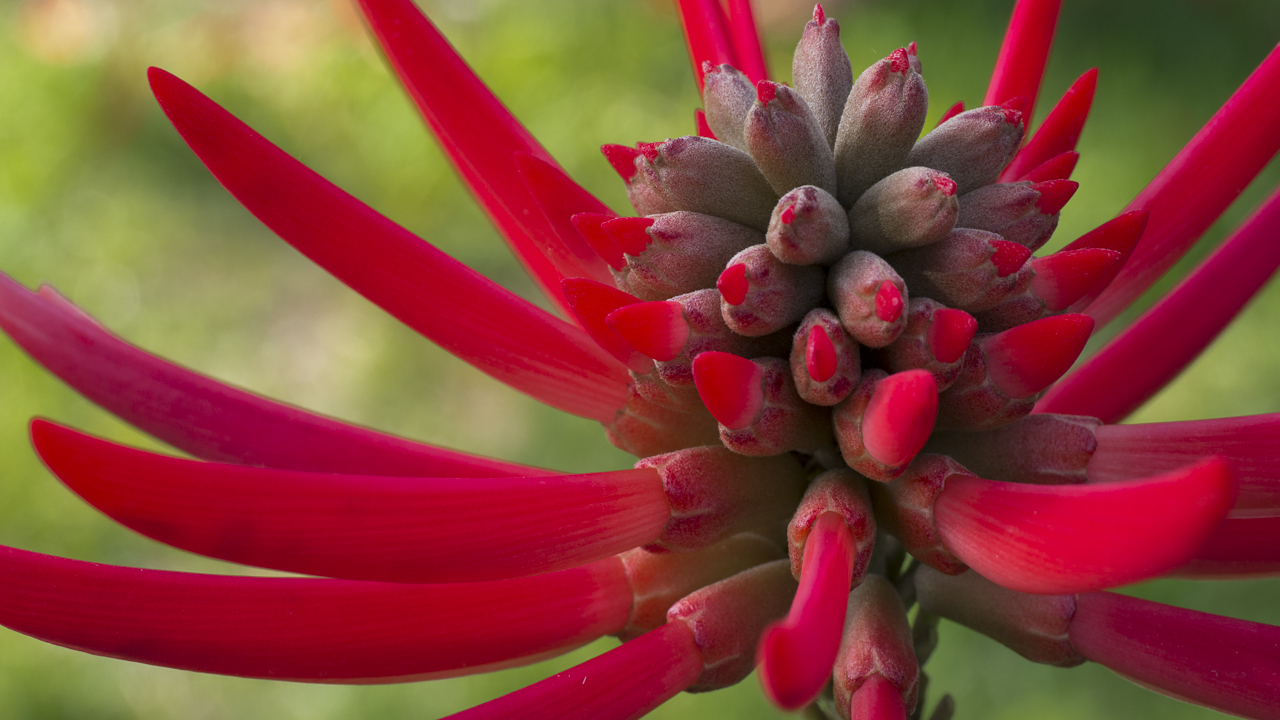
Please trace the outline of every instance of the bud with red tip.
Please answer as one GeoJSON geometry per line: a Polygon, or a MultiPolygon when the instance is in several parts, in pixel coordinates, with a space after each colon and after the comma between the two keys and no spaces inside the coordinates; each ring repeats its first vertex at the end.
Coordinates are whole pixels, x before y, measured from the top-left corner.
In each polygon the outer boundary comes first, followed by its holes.
{"type": "Polygon", "coordinates": [[[1074,150],[1089,113],[1096,88],[1097,72],[1095,67],[1085,73],[1072,85],[1005,171],[1002,180],[1020,179],[1052,159],[1061,157],[1074,150]]]}
{"type": "Polygon", "coordinates": [[[1131,255],[1138,242],[1142,237],[1148,221],[1149,213],[1143,209],[1124,213],[1096,228],[1064,247],[1064,252],[1086,248],[1097,248],[1113,250],[1120,253],[1121,257],[1111,269],[1107,271],[1081,299],[1076,301],[1069,309],[1074,312],[1081,312],[1099,296],[1115,277],[1131,255]]]}
{"type": "Polygon", "coordinates": [[[780,559],[781,551],[773,542],[753,533],[741,533],[704,548],[683,552],[653,552],[639,547],[620,556],[633,594],[631,613],[626,625],[617,635],[625,643],[665,623],[667,612],[675,602],[695,591],[758,565],[780,559]]]}
{"type": "Polygon", "coordinates": [[[839,38],[839,26],[836,20],[824,16],[821,6],[816,5],[813,20],[806,23],[803,35],[793,56],[792,75],[796,90],[812,110],[823,132],[829,146],[834,147],[840,120],[853,83],[853,78],[850,60],[839,38]]]}
{"type": "Polygon", "coordinates": [[[712,285],[727,261],[744,248],[763,242],[763,236],[756,230],[718,217],[692,212],[672,212],[641,218],[618,218],[604,222],[601,227],[613,240],[622,253],[627,267],[619,273],[621,285],[642,300],[663,300],[712,285]]]}
{"type": "Polygon", "coordinates": [[[1029,266],[1035,272],[1025,291],[1006,299],[991,309],[978,313],[977,318],[982,329],[987,332],[998,332],[1064,311],[1091,291],[1121,259],[1120,252],[1099,248],[1083,248],[1078,250],[1061,251],[1045,257],[1030,259],[1029,266]]]}
{"type": "Polygon", "coordinates": [[[859,346],[844,329],[836,315],[829,310],[818,308],[809,312],[802,321],[794,337],[790,359],[793,379],[799,396],[808,403],[824,406],[835,405],[851,394],[861,378],[861,364],[859,346]]]}
{"type": "Polygon", "coordinates": [[[789,520],[790,510],[802,498],[806,477],[798,462],[788,455],[763,458],[748,458],[717,445],[691,448],[641,459],[636,468],[653,468],[658,471],[671,509],[671,515],[654,547],[674,551],[683,551],[706,547],[737,533],[760,530],[770,534],[789,520]]]}
{"type": "Polygon", "coordinates": [[[1073,667],[1085,661],[1068,640],[1068,629],[1076,609],[1075,597],[1068,595],[1035,595],[1017,592],[1000,586],[974,572],[952,575],[944,574],[926,566],[918,569],[913,578],[918,600],[922,609],[961,624],[996,640],[1031,661],[1062,667],[1073,667]]]}
{"type": "Polygon", "coordinates": [[[628,199],[639,215],[645,215],[669,212],[679,209],[675,206],[655,187],[651,184],[647,176],[639,171],[640,165],[643,161],[643,155],[638,149],[623,145],[607,144],[600,147],[608,162],[621,177],[624,182],[628,199]]]}
{"type": "Polygon", "coordinates": [[[1029,414],[1039,394],[1067,372],[1083,350],[1094,325],[1093,319],[1087,315],[1069,314],[1045,318],[992,335],[979,336],[966,354],[963,370],[956,383],[943,396],[939,404],[938,424],[939,428],[975,430],[997,427],[1029,414]]]}
{"type": "Polygon", "coordinates": [[[890,258],[915,295],[932,298],[950,307],[974,313],[994,307],[1006,298],[1024,290],[1032,280],[1033,274],[1026,264],[1031,252],[1019,244],[1003,240],[999,235],[979,230],[957,228],[941,241],[932,245],[893,254],[890,258]]]}
{"type": "Polygon", "coordinates": [[[967,313],[947,307],[931,299],[915,297],[909,301],[906,326],[899,338],[878,353],[878,358],[884,368],[892,373],[922,368],[932,374],[940,392],[951,386],[958,377],[963,365],[962,360],[978,328],[978,322],[967,313]]]}
{"type": "Polygon", "coordinates": [[[914,653],[911,630],[904,605],[893,585],[881,575],[871,575],[849,595],[848,614],[833,676],[835,706],[844,718],[864,718],[903,717],[915,707],[918,689],[919,665],[914,653]],[[893,708],[891,715],[884,712],[886,708],[893,708]]]}
{"type": "Polygon", "coordinates": [[[848,252],[850,232],[847,212],[829,192],[813,186],[802,186],[789,191],[775,206],[766,236],[766,242],[775,255],[783,262],[798,265],[822,264],[828,265],[836,262],[848,252]]]}
{"type": "Polygon", "coordinates": [[[744,455],[767,456],[795,450],[810,452],[829,444],[832,439],[829,410],[803,402],[798,395],[792,382],[789,362],[778,358],[758,358],[753,361],[723,352],[704,352],[693,360],[693,374],[699,393],[708,409],[720,424],[720,440],[727,448],[744,455]]]}
{"type": "Polygon", "coordinates": [[[883,347],[894,341],[906,325],[907,285],[889,263],[875,254],[863,251],[855,251],[847,255],[830,270],[827,280],[827,292],[846,331],[862,345],[874,348],[883,347]]]}
{"type": "Polygon", "coordinates": [[[905,165],[930,167],[948,174],[958,184],[958,192],[962,195],[994,182],[1015,154],[1021,142],[1025,128],[1020,111],[998,106],[986,106],[963,112],[939,126],[917,142],[905,159],[905,165]]]}
{"type": "Polygon", "coordinates": [[[566,278],[562,283],[562,288],[572,311],[582,326],[600,346],[626,365],[632,372],[647,373],[653,370],[652,361],[637,352],[607,325],[606,317],[615,310],[623,306],[639,303],[640,299],[613,287],[584,278],[566,278]]]}
{"type": "Polygon", "coordinates": [[[875,516],[880,527],[898,539],[911,555],[925,564],[947,574],[960,574],[968,567],[945,547],[935,525],[934,508],[935,500],[942,491],[948,478],[956,475],[971,476],[968,470],[948,456],[925,453],[918,456],[904,473],[889,483],[873,483],[869,485],[875,516]]]}
{"type": "Polygon", "coordinates": [[[1086,469],[1099,444],[1095,431],[1102,423],[1095,418],[1045,413],[1031,415],[994,429],[978,432],[940,432],[932,434],[926,449],[952,457],[980,476],[1001,481],[1042,484],[1081,484],[1088,479],[1086,469]]]}
{"type": "Polygon", "coordinates": [[[855,81],[843,110],[835,144],[835,155],[838,179],[838,197],[844,206],[851,207],[864,192],[882,178],[907,165],[923,165],[905,161],[923,126],[928,108],[928,94],[921,74],[913,69],[905,49],[901,48],[867,68],[855,81]]]}
{"type": "Polygon", "coordinates": [[[958,226],[983,230],[999,234],[1003,239],[1021,244],[1034,252],[1049,240],[1057,226],[1061,209],[1074,194],[1080,184],[1069,180],[1051,180],[1039,183],[1023,182],[993,184],[973,191],[960,198],[958,226]]]}
{"type": "Polygon", "coordinates": [[[883,178],[866,191],[853,206],[849,213],[851,243],[856,248],[882,254],[933,244],[947,236],[956,225],[960,212],[960,205],[956,197],[956,186],[947,175],[924,167],[909,167],[883,178]]]}
{"type": "Polygon", "coordinates": [[[742,134],[747,115],[756,99],[756,93],[752,83],[745,75],[731,65],[725,64],[715,66],[705,62],[703,80],[703,101],[708,127],[719,141],[744,151],[748,148],[742,134]]]}
{"type": "Polygon", "coordinates": [[[727,268],[716,281],[722,297],[721,308],[726,324],[738,334],[757,337],[770,334],[795,323],[823,300],[825,273],[820,267],[812,265],[790,265],[779,261],[766,244],[760,244],[741,251],[730,260],[727,268]]]}
{"type": "Polygon", "coordinates": [[[834,409],[833,422],[841,453],[847,465],[869,478],[885,483],[901,474],[924,446],[933,428],[938,406],[938,390],[931,373],[923,370],[910,370],[889,375],[876,368],[865,373],[857,389],[834,409]]]}
{"type": "Polygon", "coordinates": [[[685,136],[657,143],[641,145],[641,157],[637,162],[638,174],[667,204],[670,210],[685,210],[718,217],[762,231],[767,228],[770,214],[779,197],[746,152],[717,141],[694,136],[685,136]]]}
{"type": "Polygon", "coordinates": [[[757,100],[748,113],[743,132],[748,152],[775,191],[781,195],[799,186],[814,185],[834,194],[836,187],[836,174],[833,154],[821,127],[806,103],[796,91],[782,84],[762,80],[757,85],[757,100]]]}
{"type": "Polygon", "coordinates": [[[1051,180],[1064,180],[1069,179],[1077,165],[1080,157],[1079,152],[1069,151],[1053,157],[1047,160],[1024,175],[1014,179],[1018,181],[1043,182],[1051,180]]]}
{"type": "Polygon", "coordinates": [[[617,414],[613,422],[605,426],[607,438],[615,447],[639,457],[643,457],[716,442],[718,438],[718,427],[713,417],[702,408],[690,412],[674,409],[665,403],[655,403],[639,393],[633,385],[630,391],[626,404],[617,414]]]}
{"type": "Polygon", "coordinates": [[[689,595],[675,604],[668,613],[668,622],[683,622],[691,629],[703,663],[703,672],[688,690],[692,692],[705,692],[730,686],[739,682],[753,671],[758,640],[766,625],[785,614],[798,583],[789,574],[786,560],[780,560],[747,570],[689,595]]]}

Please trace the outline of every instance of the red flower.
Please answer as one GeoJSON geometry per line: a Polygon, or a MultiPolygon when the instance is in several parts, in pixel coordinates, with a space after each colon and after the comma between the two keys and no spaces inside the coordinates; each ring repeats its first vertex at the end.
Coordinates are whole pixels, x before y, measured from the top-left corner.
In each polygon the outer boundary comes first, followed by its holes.
{"type": "MultiPolygon", "coordinates": [[[[0,548],[0,624],[53,643],[111,657],[234,676],[355,683],[450,677],[534,662],[611,633],[627,642],[598,658],[458,716],[637,718],[682,690],[709,691],[741,681],[759,661],[766,694],[781,707],[863,718],[918,717],[925,707],[923,673],[941,616],[985,633],[1034,661],[1069,667],[1090,659],[1168,695],[1247,717],[1280,718],[1280,629],[1109,594],[1106,589],[1167,574],[1230,577],[1280,573],[1280,481],[1273,416],[1114,426],[1191,362],[1280,265],[1280,194],[1276,194],[1163,300],[1069,375],[1087,340],[1166,272],[1280,149],[1280,49],[1273,53],[1125,212],[1052,255],[1035,258],[1078,186],[1069,180],[1097,77],[1086,71],[1024,143],[1058,15],[1058,0],[1019,0],[982,108],[955,108],[921,138],[928,98],[915,45],[894,51],[855,79],[833,22],[817,7],[794,59],[795,88],[769,81],[747,0],[681,0],[680,9],[705,107],[697,136],[603,148],[642,218],[620,218],[568,177],[472,73],[410,0],[360,0],[373,34],[469,187],[547,296],[573,323],[536,307],[448,257],[308,169],[173,74],[151,70],[152,91],[181,136],[227,190],[280,237],[391,315],[498,380],[561,410],[602,422],[612,443],[643,458],[633,470],[566,476],[399,439],[282,405],[185,370],[122,342],[47,287],[33,293],[0,275],[0,327],[40,363],[97,404],[198,460],[177,459],[116,445],[46,421],[32,422],[32,444],[50,469],[87,502],[137,532],[192,553],[319,578],[243,578],[125,569],[0,548]]],[[[930,717],[951,716],[946,696],[930,717]]]]}

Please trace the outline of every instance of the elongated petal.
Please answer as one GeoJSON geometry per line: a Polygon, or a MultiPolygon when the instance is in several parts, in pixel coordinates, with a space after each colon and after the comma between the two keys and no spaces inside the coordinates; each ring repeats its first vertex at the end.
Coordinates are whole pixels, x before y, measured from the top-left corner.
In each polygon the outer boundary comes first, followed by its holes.
{"type": "Polygon", "coordinates": [[[1280,413],[1253,416],[1164,423],[1099,426],[1093,430],[1098,445],[1087,465],[1088,482],[1108,482],[1133,479],[1146,474],[1167,472],[1212,455],[1227,458],[1236,474],[1239,488],[1235,509],[1280,509],[1280,413]]]}
{"type": "Polygon", "coordinates": [[[1148,688],[1182,700],[1243,717],[1273,720],[1280,717],[1280,627],[1221,617],[1112,593],[1088,593],[1077,598],[1077,610],[1069,630],[1070,641],[1083,655],[1148,688]]]}
{"type": "Polygon", "coordinates": [[[517,168],[536,204],[549,224],[554,236],[543,244],[543,253],[552,260],[560,275],[567,278],[584,277],[608,284],[613,280],[607,264],[575,228],[571,220],[573,216],[583,213],[613,215],[612,210],[575,182],[555,165],[529,153],[517,152],[514,157],[517,168]]]}
{"type": "Polygon", "coordinates": [[[1234,499],[1234,482],[1227,461],[1215,458],[1167,475],[1128,483],[1047,486],[1006,483],[957,474],[949,477],[934,506],[937,529],[946,548],[985,577],[1016,591],[1043,594],[1067,594],[1117,586],[1160,575],[1186,564],[1226,514],[1234,499]]]}
{"type": "Polygon", "coordinates": [[[740,66],[739,69],[750,78],[753,83],[768,79],[767,68],[762,41],[758,33],[755,19],[752,9],[751,0],[728,0],[728,18],[730,39],[740,66]]]}
{"type": "Polygon", "coordinates": [[[678,0],[679,10],[699,92],[703,90],[704,63],[709,63],[713,66],[724,64],[739,66],[727,17],[719,0],[678,0]]]}
{"type": "Polygon", "coordinates": [[[552,677],[482,705],[451,716],[447,720],[506,720],[510,718],[525,720],[560,720],[568,718],[590,718],[594,720],[635,720],[645,715],[693,683],[701,673],[703,663],[692,632],[685,622],[677,620],[552,677]]]}
{"type": "MultiPolygon", "coordinates": [[[[1117,422],[1137,409],[1190,364],[1208,346],[1280,267],[1280,192],[1275,193],[1240,228],[1176,288],[1085,363],[1059,383],[1037,404],[1036,411],[1095,416],[1107,423],[1117,422]]],[[[1140,252],[1145,239],[1137,246],[1140,252]]]]}
{"type": "Polygon", "coordinates": [[[347,579],[404,582],[479,582],[572,568],[657,540],[671,512],[658,473],[651,469],[540,478],[397,478],[286,471],[178,459],[123,447],[39,420],[32,423],[33,444],[48,467],[82,498],[117,521],[159,541],[203,555],[261,567],[347,579]]]}
{"type": "Polygon", "coordinates": [[[546,294],[568,315],[560,284],[565,267],[557,262],[575,255],[577,237],[563,235],[547,221],[517,168],[515,153],[523,152],[554,166],[555,161],[474,73],[412,0],[360,0],[360,8],[389,62],[460,175],[532,277],[546,294]]]}
{"type": "MultiPolygon", "coordinates": [[[[1096,88],[1098,70],[1094,68],[1088,71],[1073,83],[1056,106],[1050,112],[1036,132],[1019,152],[1001,175],[1001,182],[1011,182],[1019,180],[1048,161],[1074,151],[1090,110],[1096,88]]],[[[1074,161],[1064,157],[1062,163],[1069,163],[1074,169],[1074,161]]]]}
{"type": "Polygon", "coordinates": [[[1025,105],[1022,109],[1023,115],[1029,121],[1032,115],[1057,24],[1061,0],[1017,0],[983,105],[1000,105],[1017,98],[1025,98],[1025,105]]]}
{"type": "Polygon", "coordinates": [[[1121,312],[1176,263],[1203,233],[1217,219],[1280,149],[1280,46],[1272,52],[1186,146],[1126,209],[1150,211],[1148,229],[1131,257],[1105,291],[1086,310],[1102,327],[1121,312]]]}
{"type": "Polygon", "coordinates": [[[550,473],[545,470],[474,456],[415,442],[321,416],[223,384],[145,352],[117,338],[47,287],[34,294],[0,273],[0,328],[44,367],[92,401],[140,429],[184,451],[205,459],[285,469],[377,475],[468,477],[532,476],[550,473]]]}
{"type": "Polygon", "coordinates": [[[1177,575],[1186,577],[1233,578],[1280,575],[1280,510],[1272,510],[1270,514],[1256,516],[1251,514],[1232,515],[1223,520],[1187,565],[1177,571],[1177,575]]]}
{"type": "MultiPolygon", "coordinates": [[[[269,228],[325,269],[412,328],[497,379],[548,404],[571,413],[609,423],[625,402],[628,379],[624,368],[579,329],[552,316],[447,256],[317,175],[184,82],[162,70],[152,69],[149,74],[157,99],[175,127],[219,181],[269,228]]],[[[562,297],[557,277],[555,291],[562,297]]]]}
{"type": "Polygon", "coordinates": [[[441,678],[477,673],[533,662],[619,630],[627,620],[632,597],[620,559],[614,558],[562,572],[489,583],[434,585],[413,585],[320,579],[233,577],[135,569],[76,561],[0,546],[0,624],[45,641],[94,654],[169,667],[236,676],[334,683],[384,682],[441,678]]]}

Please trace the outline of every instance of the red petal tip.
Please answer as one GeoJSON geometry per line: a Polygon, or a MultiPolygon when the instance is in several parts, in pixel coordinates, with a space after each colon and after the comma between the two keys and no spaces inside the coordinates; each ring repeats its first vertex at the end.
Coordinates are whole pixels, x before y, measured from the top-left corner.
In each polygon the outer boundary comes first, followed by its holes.
{"type": "Polygon", "coordinates": [[[972,316],[961,310],[946,308],[935,311],[925,337],[931,353],[936,360],[945,363],[953,363],[960,359],[969,346],[978,328],[978,323],[972,316]]]}
{"type": "Polygon", "coordinates": [[[906,73],[910,68],[910,62],[908,58],[908,54],[905,48],[899,48],[888,55],[887,61],[891,72],[901,74],[906,73]]]}
{"type": "Polygon", "coordinates": [[[810,377],[817,382],[825,382],[835,374],[838,366],[838,357],[834,345],[825,330],[819,325],[815,325],[811,328],[806,345],[806,369],[810,377]]]}
{"type": "Polygon", "coordinates": [[[570,221],[575,229],[600,257],[606,261],[613,269],[620,270],[626,266],[625,260],[616,242],[602,227],[603,223],[613,220],[616,216],[599,213],[579,213],[571,216],[570,221]]]}
{"type": "Polygon", "coordinates": [[[988,374],[993,383],[1006,395],[1015,399],[1030,397],[1043,390],[1064,375],[1082,352],[1094,326],[1093,318],[1082,314],[1070,314],[1043,318],[996,334],[983,341],[988,374]]]}
{"type": "Polygon", "coordinates": [[[996,249],[990,259],[995,266],[999,277],[1005,277],[1019,270],[1031,256],[1031,250],[1017,242],[1002,240],[994,240],[990,242],[996,249]]]}
{"type": "Polygon", "coordinates": [[[657,361],[670,361],[683,351],[690,332],[680,304],[672,301],[637,302],[621,307],[608,314],[606,321],[608,326],[639,352],[657,361]]]}
{"type": "Polygon", "coordinates": [[[1078,189],[1080,183],[1068,180],[1063,179],[1038,182],[1032,188],[1041,194],[1035,206],[1044,214],[1049,215],[1057,213],[1062,209],[1073,196],[1078,189]]]}
{"type": "Polygon", "coordinates": [[[906,49],[907,54],[910,56],[918,56],[918,47],[916,42],[912,40],[909,44],[906,49]]]}
{"type": "Polygon", "coordinates": [[[1042,182],[1052,180],[1064,180],[1070,177],[1079,161],[1080,155],[1077,151],[1067,151],[1051,158],[1032,170],[1019,180],[1035,182],[1042,182]]]}
{"type": "Polygon", "coordinates": [[[814,8],[813,21],[819,24],[823,24],[825,21],[825,13],[821,4],[816,4],[814,8]]]}
{"type": "Polygon", "coordinates": [[[1120,252],[1099,248],[1084,248],[1072,251],[1061,251],[1045,257],[1032,259],[1031,264],[1036,273],[1031,282],[1031,290],[1045,302],[1047,309],[1054,312],[1061,311],[1085,296],[1100,280],[1103,276],[1119,262],[1122,256],[1120,252]]]}
{"type": "Polygon", "coordinates": [[[901,690],[879,673],[871,673],[852,695],[849,712],[850,720],[906,720],[906,710],[901,690]]]}
{"type": "Polygon", "coordinates": [[[601,146],[601,152],[612,167],[626,183],[630,183],[637,173],[634,160],[642,154],[637,150],[628,146],[613,144],[606,144],[601,146]]]}
{"type": "Polygon", "coordinates": [[[958,187],[956,183],[947,174],[939,173],[931,177],[932,184],[941,192],[943,196],[950,197],[955,195],[958,187]]]}
{"type": "Polygon", "coordinates": [[[903,311],[904,305],[902,294],[895,284],[888,280],[884,280],[877,290],[875,298],[875,314],[880,320],[890,323],[897,321],[903,311]]]}
{"type": "Polygon", "coordinates": [[[862,437],[868,453],[876,460],[890,467],[900,467],[907,464],[923,447],[932,431],[937,414],[938,398],[937,384],[931,372],[923,370],[911,370],[890,375],[876,384],[862,419],[862,437]]]}
{"type": "Polygon", "coordinates": [[[747,276],[747,266],[743,263],[737,263],[726,268],[717,279],[717,288],[725,301],[734,306],[741,305],[745,300],[750,285],[747,276]]]}
{"type": "Polygon", "coordinates": [[[653,218],[645,217],[620,217],[602,223],[601,227],[613,240],[622,253],[634,256],[640,255],[651,243],[653,239],[646,230],[656,222],[653,218]]]}
{"type": "Polygon", "coordinates": [[[959,101],[949,108],[938,121],[938,125],[941,125],[951,119],[965,110],[965,104],[963,101],[959,101]]]}
{"type": "Polygon", "coordinates": [[[766,80],[762,80],[756,83],[757,99],[762,105],[766,105],[775,99],[777,91],[777,84],[766,80]]]}
{"type": "Polygon", "coordinates": [[[764,402],[762,383],[764,375],[762,367],[750,360],[724,352],[703,352],[693,360],[692,370],[696,387],[703,403],[720,424],[732,430],[743,429],[753,424],[764,402]]]}

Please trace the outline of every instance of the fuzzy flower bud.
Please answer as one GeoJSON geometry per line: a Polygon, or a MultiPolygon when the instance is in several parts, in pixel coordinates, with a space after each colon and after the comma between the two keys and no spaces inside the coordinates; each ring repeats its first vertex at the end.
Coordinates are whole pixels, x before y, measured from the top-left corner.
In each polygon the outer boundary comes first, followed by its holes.
{"type": "Polygon", "coordinates": [[[854,247],[883,255],[897,251],[933,244],[943,239],[956,225],[960,207],[956,197],[956,186],[946,174],[922,167],[911,167],[896,172],[880,180],[860,197],[849,212],[851,242],[854,247]]]}
{"type": "Polygon", "coordinates": [[[681,211],[642,218],[618,218],[602,223],[601,228],[612,238],[623,254],[627,267],[619,273],[623,286],[642,300],[663,300],[712,285],[727,261],[742,249],[763,242],[763,237],[759,231],[718,217],[692,212],[681,211]]]}
{"type": "Polygon", "coordinates": [[[822,128],[828,145],[834,148],[840,119],[853,84],[851,62],[839,38],[839,26],[836,20],[824,16],[820,6],[816,6],[813,19],[806,24],[803,35],[793,56],[792,75],[796,90],[810,107],[822,128]]]}
{"type": "Polygon", "coordinates": [[[727,269],[720,275],[717,284],[722,297],[721,308],[726,324],[738,334],[756,337],[770,334],[793,324],[822,302],[825,285],[825,273],[820,267],[812,265],[791,265],[780,262],[765,243],[742,250],[729,261],[727,269]]]}
{"type": "Polygon", "coordinates": [[[862,345],[874,348],[884,347],[895,340],[906,324],[907,285],[890,264],[875,254],[863,251],[855,251],[847,255],[830,270],[827,280],[827,292],[846,331],[862,345]]]}
{"type": "Polygon", "coordinates": [[[704,69],[703,101],[707,125],[719,141],[744,151],[748,148],[743,137],[743,129],[746,118],[756,99],[756,92],[750,80],[740,71],[728,64],[713,66],[706,62],[704,69]]]}
{"type": "Polygon", "coordinates": [[[768,227],[769,218],[778,196],[747,153],[715,140],[693,136],[686,136],[641,146],[642,159],[637,161],[638,175],[665,200],[670,210],[686,210],[719,217],[762,231],[768,227]]]}
{"type": "Polygon", "coordinates": [[[794,336],[790,360],[794,383],[800,397],[808,403],[825,406],[835,405],[851,394],[861,378],[861,363],[858,343],[844,330],[837,315],[826,309],[820,308],[810,311],[804,318],[794,336]]]}
{"type": "Polygon", "coordinates": [[[847,213],[833,195],[818,187],[802,186],[789,191],[775,206],[765,240],[773,252],[782,262],[799,265],[819,264],[828,265],[836,262],[848,252],[850,231],[847,213]]]}
{"type": "Polygon", "coordinates": [[[963,112],[943,123],[915,144],[906,158],[905,165],[930,167],[948,174],[958,184],[958,192],[962,195],[994,182],[1017,151],[1025,130],[1021,113],[1016,110],[998,106],[986,106],[963,112]]]}

